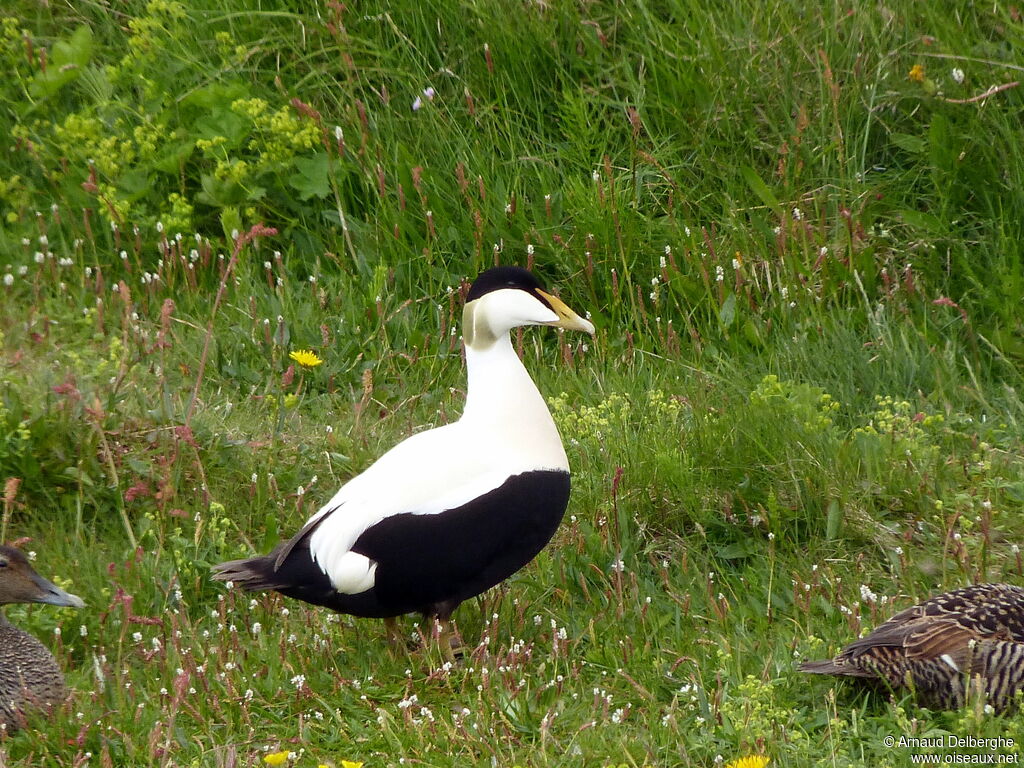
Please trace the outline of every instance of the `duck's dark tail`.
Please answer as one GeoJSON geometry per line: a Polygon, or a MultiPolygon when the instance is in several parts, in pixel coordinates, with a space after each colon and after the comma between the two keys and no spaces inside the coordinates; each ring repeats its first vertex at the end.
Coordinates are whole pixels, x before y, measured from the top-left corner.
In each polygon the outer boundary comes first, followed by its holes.
{"type": "Polygon", "coordinates": [[[333,509],[329,509],[317,514],[291,539],[278,545],[273,551],[264,556],[223,562],[213,567],[213,580],[232,582],[246,591],[259,591],[276,590],[291,596],[294,588],[310,583],[317,583],[327,580],[323,570],[314,565],[309,548],[309,537],[333,509]]]}
{"type": "Polygon", "coordinates": [[[213,567],[213,579],[219,581],[230,582],[246,591],[255,591],[278,590],[290,586],[282,576],[275,566],[277,552],[264,556],[223,562],[213,567]]]}

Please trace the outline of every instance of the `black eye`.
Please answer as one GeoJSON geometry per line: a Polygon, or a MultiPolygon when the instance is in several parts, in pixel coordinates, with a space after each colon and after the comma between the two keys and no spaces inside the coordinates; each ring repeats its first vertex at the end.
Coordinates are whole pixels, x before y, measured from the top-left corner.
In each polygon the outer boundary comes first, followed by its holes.
{"type": "Polygon", "coordinates": [[[8,566],[8,561],[5,559],[0,559],[0,568],[4,568],[8,566]]]}

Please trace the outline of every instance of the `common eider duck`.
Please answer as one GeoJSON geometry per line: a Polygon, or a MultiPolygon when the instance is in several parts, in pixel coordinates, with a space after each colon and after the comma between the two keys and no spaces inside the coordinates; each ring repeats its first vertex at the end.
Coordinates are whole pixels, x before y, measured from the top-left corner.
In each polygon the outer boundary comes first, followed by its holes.
{"type": "MultiPolygon", "coordinates": [[[[0,722],[9,733],[23,726],[32,711],[44,711],[61,703],[65,697],[64,677],[51,651],[32,635],[12,625],[0,611],[0,722]]],[[[42,603],[80,608],[85,604],[80,598],[61,589],[41,576],[33,569],[24,553],[14,547],[0,546],[0,605],[20,603],[42,603]]]]}
{"type": "Polygon", "coordinates": [[[513,347],[509,331],[520,326],[544,325],[592,333],[595,327],[546,290],[529,271],[516,267],[498,267],[482,272],[469,288],[463,313],[463,332],[468,380],[465,408],[460,420],[408,437],[347,483],[307,521],[297,534],[264,556],[215,565],[215,580],[230,581],[248,591],[273,590],[293,598],[355,616],[385,618],[392,641],[398,637],[394,617],[417,612],[437,620],[447,641],[448,621],[457,605],[499,584],[531,561],[553,537],[566,509],[570,491],[569,465],[559,434],[543,398],[513,347]]]}
{"type": "Polygon", "coordinates": [[[1003,711],[1011,705],[1017,692],[1024,688],[1024,588],[1005,584],[981,584],[959,589],[933,597],[892,617],[868,635],[850,644],[831,660],[813,661],[802,664],[799,670],[810,673],[855,677],[882,682],[893,690],[909,688],[923,706],[944,709],[962,707],[966,700],[980,692],[995,711],[1003,711]]]}

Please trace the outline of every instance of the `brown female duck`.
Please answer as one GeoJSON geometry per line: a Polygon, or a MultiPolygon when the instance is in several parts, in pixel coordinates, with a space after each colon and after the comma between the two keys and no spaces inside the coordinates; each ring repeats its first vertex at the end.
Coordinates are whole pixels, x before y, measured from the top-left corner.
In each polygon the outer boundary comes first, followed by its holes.
{"type": "Polygon", "coordinates": [[[894,690],[910,688],[921,703],[932,708],[957,708],[962,706],[970,695],[977,692],[997,711],[1009,709],[1024,686],[1024,588],[1006,584],[979,584],[941,594],[895,615],[866,636],[851,643],[831,660],[805,662],[800,668],[803,672],[853,677],[882,682],[894,690]]]}
{"type": "MultiPolygon", "coordinates": [[[[0,725],[9,732],[23,726],[29,713],[59,705],[65,696],[64,677],[49,649],[29,633],[14,627],[0,611],[0,725]]],[[[19,603],[43,603],[60,606],[81,607],[85,604],[79,597],[68,593],[42,577],[33,569],[24,553],[14,547],[0,546],[0,605],[19,603]]]]}

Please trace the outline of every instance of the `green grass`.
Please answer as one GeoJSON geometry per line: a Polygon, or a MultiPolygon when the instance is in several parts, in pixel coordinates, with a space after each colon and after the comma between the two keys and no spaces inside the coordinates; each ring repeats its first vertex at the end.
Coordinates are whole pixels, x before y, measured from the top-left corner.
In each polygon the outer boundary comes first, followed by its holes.
{"type": "MultiPolygon", "coordinates": [[[[1022,435],[1024,159],[1017,78],[1024,26],[1009,6],[947,10],[907,1],[882,9],[772,2],[595,4],[383,3],[370,5],[152,2],[45,4],[17,0],[0,30],[0,136],[8,137],[0,163],[0,466],[5,539],[29,537],[40,571],[86,599],[85,611],[13,606],[7,616],[53,646],[74,693],[60,713],[0,742],[3,763],[13,765],[262,765],[267,753],[295,752],[291,765],[707,766],[755,752],[782,766],[909,766],[914,749],[886,748],[885,736],[951,734],[1024,738],[1018,717],[920,709],[910,700],[796,673],[798,661],[828,655],[893,612],[940,590],[983,579],[1021,582],[1022,435]],[[437,651],[389,652],[380,621],[354,621],[269,595],[251,600],[210,581],[211,564],[269,548],[398,439],[459,416],[465,389],[458,328],[464,282],[494,262],[529,265],[599,328],[594,340],[530,329],[516,339],[561,428],[575,476],[569,513],[553,544],[529,567],[455,616],[473,650],[462,664],[446,669],[437,651]],[[313,370],[289,370],[289,351],[310,347],[325,360],[313,370]],[[259,223],[277,231],[236,242],[259,223]]],[[[409,636],[430,630],[407,618],[409,636]]]]}

